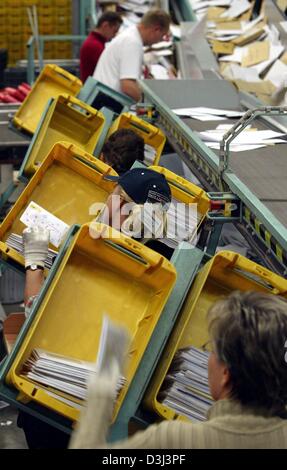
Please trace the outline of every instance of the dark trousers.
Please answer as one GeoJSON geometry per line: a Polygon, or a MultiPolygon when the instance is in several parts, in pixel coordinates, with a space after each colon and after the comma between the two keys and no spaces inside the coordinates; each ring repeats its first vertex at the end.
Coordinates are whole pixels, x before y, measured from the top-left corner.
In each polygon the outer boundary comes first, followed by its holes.
{"type": "Polygon", "coordinates": [[[65,433],[37,418],[29,414],[22,411],[19,411],[17,423],[18,427],[22,428],[25,434],[26,439],[29,449],[67,449],[70,437],[67,433],[65,433]]]}

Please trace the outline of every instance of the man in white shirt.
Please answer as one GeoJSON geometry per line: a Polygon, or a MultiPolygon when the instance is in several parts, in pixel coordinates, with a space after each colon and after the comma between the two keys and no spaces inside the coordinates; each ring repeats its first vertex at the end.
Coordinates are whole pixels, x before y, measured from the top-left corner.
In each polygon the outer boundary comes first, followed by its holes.
{"type": "Polygon", "coordinates": [[[149,46],[162,40],[164,36],[168,33],[170,24],[170,17],[164,10],[156,9],[146,13],[139,24],[129,28],[111,41],[102,54],[99,60],[93,75],[94,78],[115,90],[123,93],[129,96],[136,101],[141,100],[141,92],[137,81],[141,76],[143,60],[143,46],[148,45],[149,46]]]}

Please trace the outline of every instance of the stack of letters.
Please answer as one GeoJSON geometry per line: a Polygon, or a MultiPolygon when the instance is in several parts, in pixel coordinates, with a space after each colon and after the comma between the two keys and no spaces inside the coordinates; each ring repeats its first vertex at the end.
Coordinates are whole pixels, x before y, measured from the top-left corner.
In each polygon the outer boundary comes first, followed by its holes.
{"type": "Polygon", "coordinates": [[[161,390],[160,397],[162,404],[172,409],[179,414],[187,417],[194,421],[204,421],[208,410],[213,403],[208,384],[208,353],[193,347],[178,350],[172,363],[168,374],[166,377],[161,390]]]}
{"type": "MultiPolygon", "coordinates": [[[[7,237],[6,243],[9,247],[14,249],[23,256],[23,243],[22,236],[18,235],[14,233],[11,233],[8,238],[7,237]]],[[[47,269],[51,268],[56,257],[58,253],[55,251],[49,248],[47,258],[45,262],[45,266],[47,269]]]]}

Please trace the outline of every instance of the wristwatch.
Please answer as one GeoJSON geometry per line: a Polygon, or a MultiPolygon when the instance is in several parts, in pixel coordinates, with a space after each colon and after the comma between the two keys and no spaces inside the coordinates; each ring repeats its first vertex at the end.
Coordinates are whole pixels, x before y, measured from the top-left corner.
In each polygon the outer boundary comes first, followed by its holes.
{"type": "Polygon", "coordinates": [[[44,270],[44,267],[40,265],[34,264],[32,264],[28,266],[24,269],[27,271],[28,270],[35,271],[39,269],[44,270]]]}

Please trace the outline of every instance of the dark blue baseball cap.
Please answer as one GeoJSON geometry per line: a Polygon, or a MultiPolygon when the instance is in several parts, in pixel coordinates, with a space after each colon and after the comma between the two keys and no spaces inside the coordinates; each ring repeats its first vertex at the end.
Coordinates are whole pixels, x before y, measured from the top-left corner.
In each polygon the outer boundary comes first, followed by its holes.
{"type": "Polygon", "coordinates": [[[164,175],[149,169],[143,168],[134,168],[119,176],[106,176],[105,179],[117,182],[134,202],[138,204],[151,203],[161,203],[162,205],[169,204],[171,200],[171,191],[168,183],[164,175]]]}

